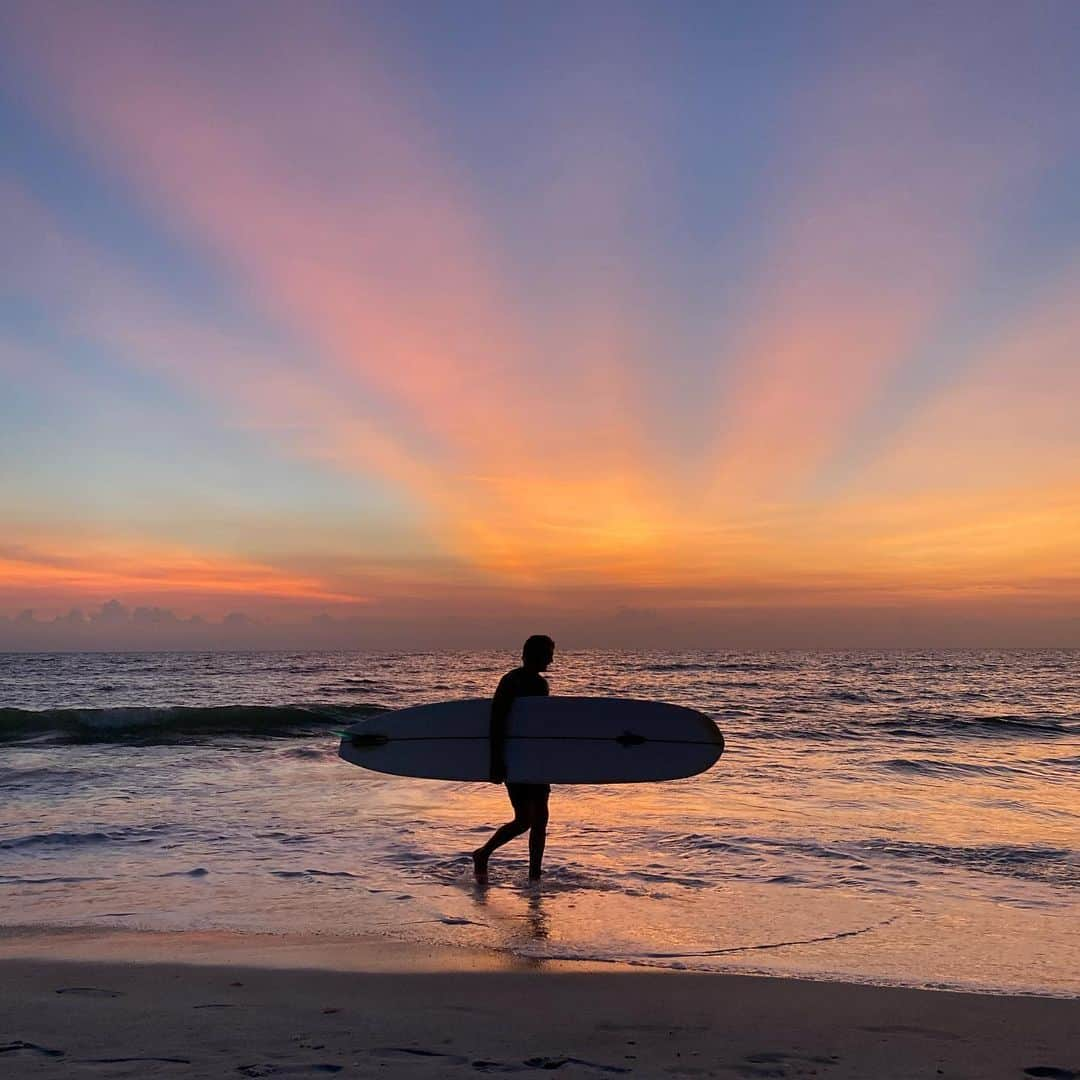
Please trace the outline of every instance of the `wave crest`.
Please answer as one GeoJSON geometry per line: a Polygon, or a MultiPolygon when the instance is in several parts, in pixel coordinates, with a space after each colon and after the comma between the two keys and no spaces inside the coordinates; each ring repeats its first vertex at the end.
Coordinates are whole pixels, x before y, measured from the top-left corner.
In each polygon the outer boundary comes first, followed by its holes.
{"type": "Polygon", "coordinates": [[[259,738],[300,736],[350,723],[384,710],[376,705],[297,704],[276,706],[247,705],[150,707],[74,708],[39,710],[0,708],[0,742],[49,739],[58,741],[109,742],[132,740],[161,743],[229,735],[259,738]]]}

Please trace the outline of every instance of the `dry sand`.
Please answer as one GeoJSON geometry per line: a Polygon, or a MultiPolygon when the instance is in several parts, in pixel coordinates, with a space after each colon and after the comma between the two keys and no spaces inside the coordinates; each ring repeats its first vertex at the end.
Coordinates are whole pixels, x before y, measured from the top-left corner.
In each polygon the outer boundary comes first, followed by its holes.
{"type": "Polygon", "coordinates": [[[0,1077],[469,1077],[507,1073],[599,1077],[1080,1077],[1080,1001],[964,994],[742,976],[533,967],[501,958],[383,942],[197,934],[20,933],[0,938],[0,1077]]]}

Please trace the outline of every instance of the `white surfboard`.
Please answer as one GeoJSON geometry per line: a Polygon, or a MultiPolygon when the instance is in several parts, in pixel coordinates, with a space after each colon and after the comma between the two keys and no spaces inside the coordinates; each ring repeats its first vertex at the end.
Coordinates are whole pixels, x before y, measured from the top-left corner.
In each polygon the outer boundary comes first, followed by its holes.
{"type": "MultiPolygon", "coordinates": [[[[517,698],[508,719],[505,751],[509,782],[572,784],[626,783],[677,779],[701,773],[713,765],[723,752],[724,740],[712,719],[694,709],[660,702],[613,698],[552,696],[517,698]]],[[[390,712],[358,722],[344,733],[338,754],[348,762],[383,773],[443,780],[486,781],[489,777],[491,698],[483,698],[424,705],[390,712]]]]}

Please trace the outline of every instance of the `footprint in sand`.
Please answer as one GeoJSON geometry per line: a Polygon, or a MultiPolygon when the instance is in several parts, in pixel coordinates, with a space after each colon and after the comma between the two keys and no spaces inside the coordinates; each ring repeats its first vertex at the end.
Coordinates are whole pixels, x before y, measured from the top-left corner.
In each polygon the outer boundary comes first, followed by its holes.
{"type": "Polygon", "coordinates": [[[452,1065],[463,1065],[468,1063],[468,1059],[464,1057],[420,1048],[398,1047],[379,1047],[368,1051],[374,1056],[386,1058],[413,1059],[437,1059],[441,1064],[452,1065]]]}
{"type": "Polygon", "coordinates": [[[69,1059],[72,1063],[87,1064],[101,1064],[156,1063],[191,1065],[191,1059],[173,1057],[139,1056],[132,1057],[98,1058],[79,1058],[69,1059]]]}
{"type": "Polygon", "coordinates": [[[78,996],[105,998],[118,998],[125,995],[121,992],[107,989],[90,987],[66,987],[55,990],[56,994],[70,994],[78,996]]]}
{"type": "Polygon", "coordinates": [[[25,1051],[43,1056],[55,1058],[64,1056],[65,1051],[48,1048],[21,1040],[16,1040],[5,1044],[0,1044],[0,1054],[13,1053],[25,1051]]]}
{"type": "Polygon", "coordinates": [[[820,1056],[790,1054],[782,1052],[761,1052],[749,1055],[744,1058],[744,1063],[727,1067],[748,1080],[760,1078],[784,1077],[788,1075],[788,1067],[819,1066],[836,1064],[840,1059],[835,1056],[820,1056]]]}
{"type": "Polygon", "coordinates": [[[791,1054],[780,1052],[763,1052],[758,1054],[748,1055],[745,1060],[755,1064],[761,1063],[768,1064],[781,1064],[788,1061],[815,1064],[835,1064],[839,1059],[835,1056],[811,1056],[791,1054]]]}
{"type": "Polygon", "coordinates": [[[558,1069],[566,1065],[574,1065],[607,1073],[624,1074],[632,1071],[628,1067],[608,1065],[571,1057],[536,1057],[524,1060],[523,1064],[526,1068],[550,1070],[558,1069]]]}
{"type": "Polygon", "coordinates": [[[342,1071],[343,1066],[329,1063],[317,1063],[297,1065],[276,1065],[268,1064],[250,1064],[237,1067],[237,1071],[245,1076],[254,1078],[284,1076],[301,1076],[315,1074],[330,1074],[342,1071]]]}
{"type": "Polygon", "coordinates": [[[471,1062],[472,1069],[483,1072],[517,1072],[525,1070],[545,1070],[554,1071],[568,1065],[581,1067],[607,1073],[625,1074],[631,1072],[631,1068],[602,1064],[572,1057],[556,1056],[545,1056],[527,1059],[519,1064],[512,1064],[484,1059],[478,1059],[471,1062]]]}

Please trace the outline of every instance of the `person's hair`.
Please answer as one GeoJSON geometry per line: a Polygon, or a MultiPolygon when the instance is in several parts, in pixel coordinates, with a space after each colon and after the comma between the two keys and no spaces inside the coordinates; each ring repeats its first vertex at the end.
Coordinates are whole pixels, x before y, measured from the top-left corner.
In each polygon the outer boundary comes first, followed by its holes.
{"type": "Polygon", "coordinates": [[[525,641],[522,651],[523,662],[527,663],[532,659],[544,659],[554,652],[555,644],[553,639],[546,635],[532,635],[525,641]]]}

